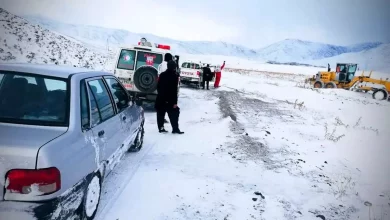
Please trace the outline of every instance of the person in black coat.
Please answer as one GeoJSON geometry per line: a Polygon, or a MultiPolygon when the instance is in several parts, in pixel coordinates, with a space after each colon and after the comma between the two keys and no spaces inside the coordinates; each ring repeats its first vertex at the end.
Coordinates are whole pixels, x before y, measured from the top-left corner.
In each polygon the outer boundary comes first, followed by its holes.
{"type": "Polygon", "coordinates": [[[172,60],[167,62],[167,70],[160,74],[159,79],[157,86],[157,92],[158,92],[155,104],[155,108],[157,112],[157,122],[158,128],[160,133],[165,133],[167,132],[164,127],[164,121],[165,113],[168,113],[168,117],[169,117],[172,128],[172,133],[177,134],[182,134],[185,132],[180,131],[178,123],[180,111],[180,109],[177,104],[178,100],[178,84],[179,80],[178,76],[176,72],[176,68],[177,66],[175,61],[172,60]]]}
{"type": "MultiPolygon", "coordinates": [[[[167,52],[164,56],[164,58],[163,62],[159,65],[158,70],[159,74],[167,70],[167,63],[171,60],[173,60],[173,58],[172,54],[168,53],[167,52]]],[[[168,122],[164,117],[164,123],[168,123],[168,122]]]]}
{"type": "Polygon", "coordinates": [[[208,63],[206,67],[203,67],[203,73],[202,88],[205,89],[205,84],[206,82],[207,90],[209,90],[209,83],[212,78],[212,74],[211,70],[209,66],[209,65],[208,63]]]}

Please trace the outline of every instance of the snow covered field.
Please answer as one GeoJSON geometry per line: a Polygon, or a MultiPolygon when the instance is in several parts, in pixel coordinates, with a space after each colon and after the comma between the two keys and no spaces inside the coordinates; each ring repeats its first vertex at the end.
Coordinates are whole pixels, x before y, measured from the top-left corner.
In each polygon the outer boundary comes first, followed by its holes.
{"type": "Polygon", "coordinates": [[[390,103],[372,100],[369,94],[357,93],[341,90],[316,90],[300,88],[295,85],[302,80],[297,76],[286,74],[240,74],[223,72],[222,89],[206,91],[183,87],[179,102],[181,109],[180,126],[186,133],[181,136],[158,133],[155,122],[155,113],[146,105],[147,114],[145,145],[140,153],[127,155],[108,180],[103,196],[97,219],[103,220],[120,219],[282,219],[328,219],[390,219],[390,177],[389,144],[390,121],[386,120],[390,109],[390,103]]]}

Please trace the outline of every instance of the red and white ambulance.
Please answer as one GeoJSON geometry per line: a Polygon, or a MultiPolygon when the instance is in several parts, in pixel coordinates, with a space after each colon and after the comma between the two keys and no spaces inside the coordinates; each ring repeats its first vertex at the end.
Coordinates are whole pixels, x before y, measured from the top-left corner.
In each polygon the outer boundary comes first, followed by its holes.
{"type": "Polygon", "coordinates": [[[180,56],[172,54],[170,46],[161,44],[154,44],[148,41],[143,37],[138,44],[130,47],[121,47],[117,56],[117,61],[115,64],[114,74],[121,82],[129,92],[129,93],[133,95],[135,99],[140,99],[148,101],[155,101],[157,94],[157,83],[160,72],[158,70],[160,65],[164,60],[164,55],[167,53],[171,53],[175,58],[178,64],[180,56]]]}

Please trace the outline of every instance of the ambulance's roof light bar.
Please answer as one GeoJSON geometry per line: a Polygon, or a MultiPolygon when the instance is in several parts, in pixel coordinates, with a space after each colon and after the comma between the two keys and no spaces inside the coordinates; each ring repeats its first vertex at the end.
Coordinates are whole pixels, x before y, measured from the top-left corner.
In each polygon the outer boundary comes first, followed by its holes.
{"type": "Polygon", "coordinates": [[[167,45],[157,44],[156,47],[161,49],[170,50],[171,49],[169,45],[167,45]]]}

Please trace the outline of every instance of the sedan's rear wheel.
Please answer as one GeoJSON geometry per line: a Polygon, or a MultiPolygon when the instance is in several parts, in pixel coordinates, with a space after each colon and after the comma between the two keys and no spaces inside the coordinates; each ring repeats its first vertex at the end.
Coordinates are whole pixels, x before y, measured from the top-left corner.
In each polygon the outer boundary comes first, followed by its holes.
{"type": "Polygon", "coordinates": [[[144,128],[144,123],[142,122],[140,126],[139,130],[136,137],[134,141],[131,145],[129,149],[129,152],[136,152],[140,151],[143,145],[144,133],[145,133],[144,128]]]}
{"type": "Polygon", "coordinates": [[[82,204],[82,210],[83,210],[81,219],[92,220],[95,216],[97,212],[99,203],[100,203],[101,189],[101,179],[99,174],[95,173],[88,185],[84,196],[84,200],[82,204]]]}

